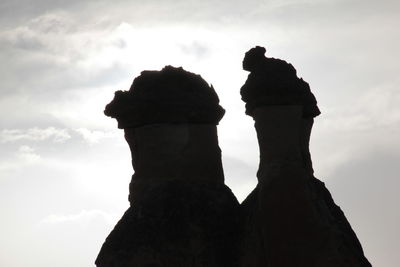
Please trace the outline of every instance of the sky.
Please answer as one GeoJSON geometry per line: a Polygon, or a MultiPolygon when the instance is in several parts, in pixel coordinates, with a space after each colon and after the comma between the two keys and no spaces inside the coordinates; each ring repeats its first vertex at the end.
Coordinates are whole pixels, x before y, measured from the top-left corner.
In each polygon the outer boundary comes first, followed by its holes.
{"type": "Polygon", "coordinates": [[[398,60],[400,56],[400,1],[342,0],[249,0],[245,1],[181,0],[114,1],[2,0],[0,6],[0,222],[0,267],[83,267],[92,266],[103,241],[128,206],[128,186],[132,173],[129,149],[115,120],[104,116],[103,111],[116,90],[128,90],[134,78],[143,70],[159,70],[166,65],[174,65],[199,74],[214,87],[226,112],[218,128],[226,182],[241,202],[254,187],[258,162],[258,147],[252,119],[244,114],[244,104],[240,98],[239,90],[248,74],[240,68],[245,51],[257,45],[266,46],[268,56],[284,59],[294,65],[298,74],[308,82],[318,101],[322,114],[316,118],[311,139],[311,150],[316,177],[325,182],[337,204],[341,206],[362,244],[367,257],[375,267],[397,267],[400,235],[400,182],[398,178],[400,157],[400,80],[398,60]]]}

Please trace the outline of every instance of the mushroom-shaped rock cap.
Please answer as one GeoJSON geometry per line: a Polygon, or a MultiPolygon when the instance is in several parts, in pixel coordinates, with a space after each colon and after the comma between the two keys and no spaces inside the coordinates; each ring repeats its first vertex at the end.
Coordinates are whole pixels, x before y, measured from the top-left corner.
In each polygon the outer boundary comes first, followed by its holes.
{"type": "Polygon", "coordinates": [[[170,66],[166,66],[160,71],[143,71],[140,76],[134,79],[133,83],[129,91],[116,91],[114,98],[106,107],[104,114],[118,120],[118,128],[133,128],[149,124],[168,123],[188,123],[217,124],[223,116],[225,111],[219,104],[219,99],[214,89],[199,75],[186,71],[182,67],[177,68],[170,66]]]}
{"type": "Polygon", "coordinates": [[[247,51],[243,60],[243,69],[251,72],[248,77],[240,92],[243,100],[246,104],[246,114],[251,115],[253,111],[256,107],[272,105],[303,105],[303,117],[307,118],[319,116],[320,112],[316,100],[310,89],[309,84],[302,79],[297,77],[296,69],[290,64],[283,60],[265,57],[266,48],[257,46],[247,51]]]}

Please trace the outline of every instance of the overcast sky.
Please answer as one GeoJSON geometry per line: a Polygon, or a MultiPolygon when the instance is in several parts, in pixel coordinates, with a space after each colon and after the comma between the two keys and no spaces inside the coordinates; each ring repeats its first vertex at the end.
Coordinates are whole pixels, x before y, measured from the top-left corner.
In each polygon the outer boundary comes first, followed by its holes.
{"type": "Polygon", "coordinates": [[[375,267],[397,267],[400,235],[400,183],[399,179],[400,145],[400,70],[398,61],[400,57],[400,5],[398,1],[342,0],[249,0],[245,1],[209,0],[123,1],[1,0],[0,8],[0,267],[81,267],[94,266],[94,260],[105,238],[128,206],[128,185],[132,173],[129,150],[115,121],[103,115],[104,106],[112,99],[115,90],[128,90],[134,77],[146,69],[160,69],[166,65],[181,66],[200,75],[214,86],[226,111],[218,129],[227,183],[241,202],[255,185],[258,160],[258,148],[252,119],[244,114],[244,105],[240,99],[239,90],[248,74],[240,69],[244,52],[256,45],[266,46],[268,56],[282,58],[293,64],[301,77],[308,81],[323,113],[315,121],[311,144],[315,175],[327,184],[336,202],[343,209],[363,245],[367,257],[375,267]]]}

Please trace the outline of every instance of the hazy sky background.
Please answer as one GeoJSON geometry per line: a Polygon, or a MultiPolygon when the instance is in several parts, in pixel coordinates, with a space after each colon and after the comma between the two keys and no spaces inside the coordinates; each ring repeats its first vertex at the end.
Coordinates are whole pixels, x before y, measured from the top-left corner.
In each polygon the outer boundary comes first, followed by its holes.
{"type": "Polygon", "coordinates": [[[315,120],[311,147],[316,176],[325,182],[337,203],[342,207],[363,245],[367,257],[376,267],[398,267],[400,228],[399,166],[400,162],[400,93],[399,89],[400,5],[398,1],[334,0],[229,1],[225,0],[114,1],[2,0],[0,4],[0,165],[0,267],[81,267],[94,266],[94,260],[105,238],[128,206],[128,185],[132,172],[129,151],[115,120],[103,116],[103,108],[112,98],[115,90],[128,90],[134,77],[146,69],[161,69],[164,65],[182,66],[187,70],[198,73],[215,87],[226,113],[218,128],[227,183],[241,202],[255,185],[258,160],[258,148],[252,119],[244,114],[244,105],[240,99],[239,90],[248,74],[240,69],[242,58],[247,50],[256,45],[266,46],[268,56],[283,58],[295,66],[299,75],[308,81],[318,100],[322,115],[315,120]]]}

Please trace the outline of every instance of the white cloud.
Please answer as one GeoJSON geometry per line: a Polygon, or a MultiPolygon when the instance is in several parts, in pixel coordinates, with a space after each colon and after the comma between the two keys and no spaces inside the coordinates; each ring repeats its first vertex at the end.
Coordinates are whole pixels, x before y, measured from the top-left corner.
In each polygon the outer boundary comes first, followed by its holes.
{"type": "Polygon", "coordinates": [[[18,152],[18,157],[19,157],[25,162],[29,164],[35,163],[41,160],[41,159],[40,155],[35,153],[34,149],[28,146],[24,145],[25,146],[20,146],[18,152]]]}
{"type": "Polygon", "coordinates": [[[75,130],[75,131],[79,133],[83,138],[86,141],[90,144],[95,144],[99,142],[101,140],[105,138],[110,138],[119,137],[117,133],[115,131],[111,132],[112,131],[108,132],[97,130],[90,130],[86,128],[79,128],[75,130]]]}
{"type": "Polygon", "coordinates": [[[5,143],[21,141],[39,141],[50,140],[57,143],[62,143],[71,138],[70,135],[66,129],[60,129],[53,127],[43,128],[39,128],[36,127],[25,130],[19,129],[5,129],[0,132],[0,143],[5,143]]]}
{"type": "Polygon", "coordinates": [[[21,145],[18,149],[14,154],[14,155],[0,162],[0,172],[4,172],[21,169],[23,167],[36,164],[42,161],[42,159],[40,155],[36,153],[34,149],[32,147],[25,145],[21,145]]]}
{"type": "Polygon", "coordinates": [[[67,43],[63,44],[64,42],[68,40],[67,36],[73,34],[76,30],[76,25],[69,14],[65,12],[54,12],[56,13],[46,14],[33,18],[26,23],[0,32],[0,44],[2,48],[15,49],[20,52],[24,53],[25,57],[23,59],[29,58],[28,55],[34,55],[39,56],[48,60],[53,56],[53,59],[60,58],[69,51],[67,43]]]}
{"type": "Polygon", "coordinates": [[[119,215],[113,214],[108,213],[101,210],[95,209],[93,210],[82,210],[78,213],[72,214],[52,214],[47,216],[41,220],[41,224],[49,224],[72,223],[87,223],[93,220],[99,219],[99,218],[105,221],[109,224],[111,224],[115,223],[116,219],[119,215]]]}

